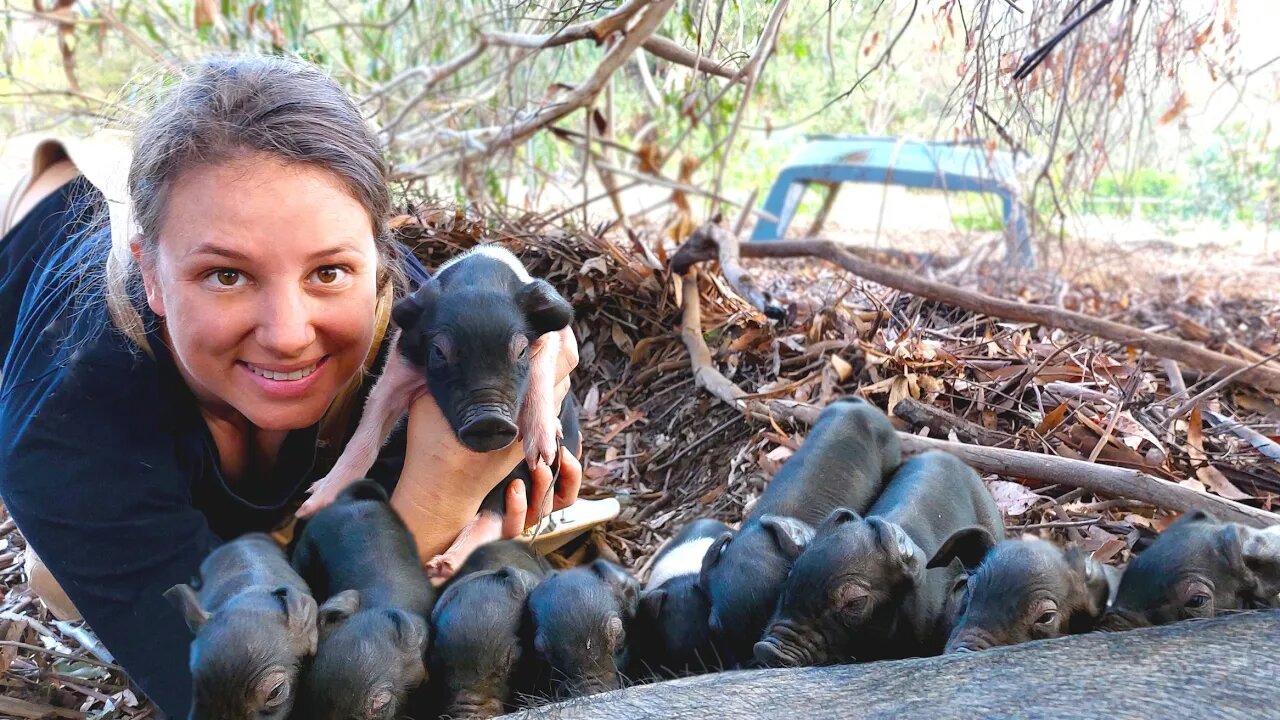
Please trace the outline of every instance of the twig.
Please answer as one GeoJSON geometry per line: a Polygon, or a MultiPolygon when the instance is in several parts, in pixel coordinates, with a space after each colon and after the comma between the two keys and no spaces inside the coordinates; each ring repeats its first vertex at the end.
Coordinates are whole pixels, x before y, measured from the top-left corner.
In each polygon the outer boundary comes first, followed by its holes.
{"type": "MultiPolygon", "coordinates": [[[[1261,510],[1136,471],[1045,454],[937,440],[898,432],[904,452],[915,454],[929,450],[942,450],[958,457],[977,470],[1009,477],[1019,477],[1085,489],[1093,492],[1132,498],[1163,508],[1185,512],[1202,510],[1224,519],[1258,527],[1280,524],[1280,515],[1261,510]]],[[[821,410],[812,406],[775,400],[762,403],[744,400],[745,392],[715,368],[701,332],[699,291],[694,270],[683,278],[683,320],[681,335],[688,350],[696,383],[730,406],[759,419],[782,418],[809,425],[815,422],[821,410]]]]}
{"type": "MultiPolygon", "coordinates": [[[[925,298],[1002,319],[1033,323],[1087,334],[1143,350],[1159,357],[1170,357],[1207,373],[1230,367],[1233,371],[1231,379],[1239,378],[1267,391],[1280,391],[1280,372],[1213,351],[1198,345],[1134,328],[1123,324],[1055,307],[1007,300],[929,280],[860,259],[832,241],[811,240],[807,241],[778,241],[766,243],[744,243],[740,245],[741,256],[754,258],[817,257],[837,265],[862,278],[925,298]]],[[[701,256],[691,252],[690,261],[714,259],[714,255],[701,256]]]]}
{"type": "Polygon", "coordinates": [[[1169,415],[1166,422],[1171,423],[1195,407],[1201,400],[1225,386],[1233,380],[1256,368],[1260,368],[1264,364],[1280,357],[1280,351],[1276,351],[1268,356],[1248,365],[1238,368],[1220,380],[1214,383],[1179,406],[1169,415]]]}
{"type": "Polygon", "coordinates": [[[950,431],[954,430],[957,437],[965,441],[994,446],[1002,445],[1012,440],[1013,436],[1000,432],[991,430],[954,415],[932,405],[908,397],[903,399],[894,407],[893,414],[907,421],[915,428],[927,427],[945,436],[950,431]]]}
{"type": "Polygon", "coordinates": [[[734,290],[753,306],[772,319],[783,320],[787,315],[786,310],[773,302],[770,294],[762,290],[753,277],[740,266],[738,237],[720,226],[720,219],[718,215],[715,220],[705,223],[693,232],[672,259],[673,271],[681,275],[687,266],[678,259],[686,247],[713,251],[721,266],[721,272],[734,290]]]}

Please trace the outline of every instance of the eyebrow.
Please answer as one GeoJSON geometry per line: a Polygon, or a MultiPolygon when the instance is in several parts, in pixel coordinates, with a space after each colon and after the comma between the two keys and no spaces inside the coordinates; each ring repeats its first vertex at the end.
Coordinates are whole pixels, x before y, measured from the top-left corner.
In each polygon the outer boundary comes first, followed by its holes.
{"type": "MultiPolygon", "coordinates": [[[[250,258],[241,251],[207,242],[199,245],[186,254],[186,258],[202,255],[210,255],[240,261],[246,261],[250,258]]],[[[307,262],[314,262],[324,258],[346,252],[359,252],[353,244],[343,243],[335,246],[314,252],[307,257],[307,262]]]]}

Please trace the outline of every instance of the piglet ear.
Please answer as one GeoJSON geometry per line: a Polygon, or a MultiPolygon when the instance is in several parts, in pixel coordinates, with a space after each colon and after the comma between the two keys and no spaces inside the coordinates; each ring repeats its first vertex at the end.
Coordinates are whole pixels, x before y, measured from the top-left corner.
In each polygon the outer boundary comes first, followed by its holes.
{"type": "Polygon", "coordinates": [[[394,324],[403,330],[407,330],[415,327],[422,315],[433,311],[439,294],[439,283],[437,279],[431,278],[416,291],[397,302],[393,307],[391,315],[394,324]]]}
{"type": "Polygon", "coordinates": [[[939,547],[925,568],[947,567],[954,559],[959,559],[964,568],[971,571],[981,564],[982,560],[995,545],[997,541],[986,528],[979,526],[971,526],[953,532],[939,547]]]}
{"type": "Polygon", "coordinates": [[[538,582],[538,578],[528,571],[510,566],[505,566],[495,572],[495,577],[504,581],[513,597],[520,598],[525,598],[538,582]]]}
{"type": "Polygon", "coordinates": [[[816,534],[826,534],[847,523],[862,519],[858,514],[849,508],[839,507],[832,511],[821,523],[817,529],[816,534]]]}
{"type": "Polygon", "coordinates": [[[360,596],[357,590],[352,589],[335,594],[319,606],[317,622],[320,636],[325,635],[360,609],[360,596]]]}
{"type": "Polygon", "coordinates": [[[162,595],[181,612],[188,627],[193,633],[197,633],[202,626],[210,618],[210,614],[201,607],[195,591],[188,584],[175,584],[162,595]]]}
{"type": "Polygon", "coordinates": [[[546,281],[534,279],[525,284],[518,292],[516,298],[517,305],[521,308],[532,331],[537,335],[558,331],[569,325],[573,318],[573,309],[571,304],[566,300],[546,281]]]}
{"type": "Polygon", "coordinates": [[[1071,572],[1077,576],[1077,581],[1085,593],[1084,611],[1090,618],[1095,620],[1101,617],[1107,607],[1110,594],[1110,587],[1108,575],[1103,564],[1094,559],[1089,553],[1076,546],[1070,546],[1063,553],[1071,572]]]}
{"type": "Polygon", "coordinates": [[[761,524],[772,533],[784,556],[793,561],[801,554],[814,537],[814,531],[812,527],[804,522],[795,518],[773,515],[763,515],[761,519],[761,524]]]}
{"type": "Polygon", "coordinates": [[[602,559],[597,559],[590,566],[591,570],[610,586],[628,618],[633,617],[636,611],[640,590],[639,582],[621,567],[602,559]]]}
{"type": "Polygon", "coordinates": [[[388,609],[386,611],[392,622],[396,633],[395,640],[398,647],[419,655],[425,650],[427,642],[427,628],[422,618],[416,616],[398,609],[388,609]]]}
{"type": "Polygon", "coordinates": [[[873,527],[881,547],[885,550],[888,560],[899,565],[904,574],[908,577],[915,577],[922,571],[924,562],[923,552],[919,547],[905,532],[899,525],[873,516],[866,521],[873,527]]]}
{"type": "Polygon", "coordinates": [[[719,561],[724,550],[733,538],[732,532],[726,531],[716,538],[710,546],[703,558],[699,576],[699,584],[704,592],[710,593],[710,572],[719,561]]]}
{"type": "Polygon", "coordinates": [[[290,638],[299,638],[303,647],[306,655],[314,655],[318,644],[318,609],[314,597],[291,586],[280,586],[271,592],[280,600],[285,611],[290,638]]]}
{"type": "Polygon", "coordinates": [[[611,613],[606,620],[604,631],[605,639],[612,654],[617,652],[624,639],[624,628],[625,624],[621,616],[615,613],[611,613]]]}
{"type": "Polygon", "coordinates": [[[661,612],[663,604],[667,594],[665,590],[659,589],[643,592],[640,598],[639,611],[642,616],[655,621],[661,617],[661,612]]]}
{"type": "Polygon", "coordinates": [[[1269,604],[1275,605],[1276,596],[1280,591],[1280,526],[1273,526],[1260,530],[1239,525],[1239,536],[1241,540],[1241,554],[1248,576],[1252,581],[1254,592],[1259,598],[1269,600],[1269,604]]]}

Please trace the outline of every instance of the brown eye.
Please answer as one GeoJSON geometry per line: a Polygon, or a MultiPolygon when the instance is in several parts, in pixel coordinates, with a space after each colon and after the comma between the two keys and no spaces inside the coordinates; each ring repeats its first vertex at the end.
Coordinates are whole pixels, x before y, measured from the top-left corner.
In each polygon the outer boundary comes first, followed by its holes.
{"type": "Polygon", "coordinates": [[[325,266],[315,271],[315,277],[318,282],[322,284],[333,284],[340,281],[343,278],[346,271],[342,268],[337,266],[325,266]]]}
{"type": "Polygon", "coordinates": [[[223,269],[215,272],[214,277],[219,285],[225,287],[232,287],[237,284],[241,276],[240,272],[233,270],[223,269]]]}

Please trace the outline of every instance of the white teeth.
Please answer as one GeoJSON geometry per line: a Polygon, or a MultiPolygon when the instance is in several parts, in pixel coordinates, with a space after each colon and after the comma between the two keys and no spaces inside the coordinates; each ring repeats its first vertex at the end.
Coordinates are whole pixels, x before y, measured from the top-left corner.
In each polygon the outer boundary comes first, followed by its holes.
{"type": "Polygon", "coordinates": [[[313,373],[318,368],[318,363],[307,368],[287,373],[271,371],[259,368],[250,364],[247,364],[251,371],[258,375],[268,379],[279,381],[296,381],[306,377],[313,373]]]}

